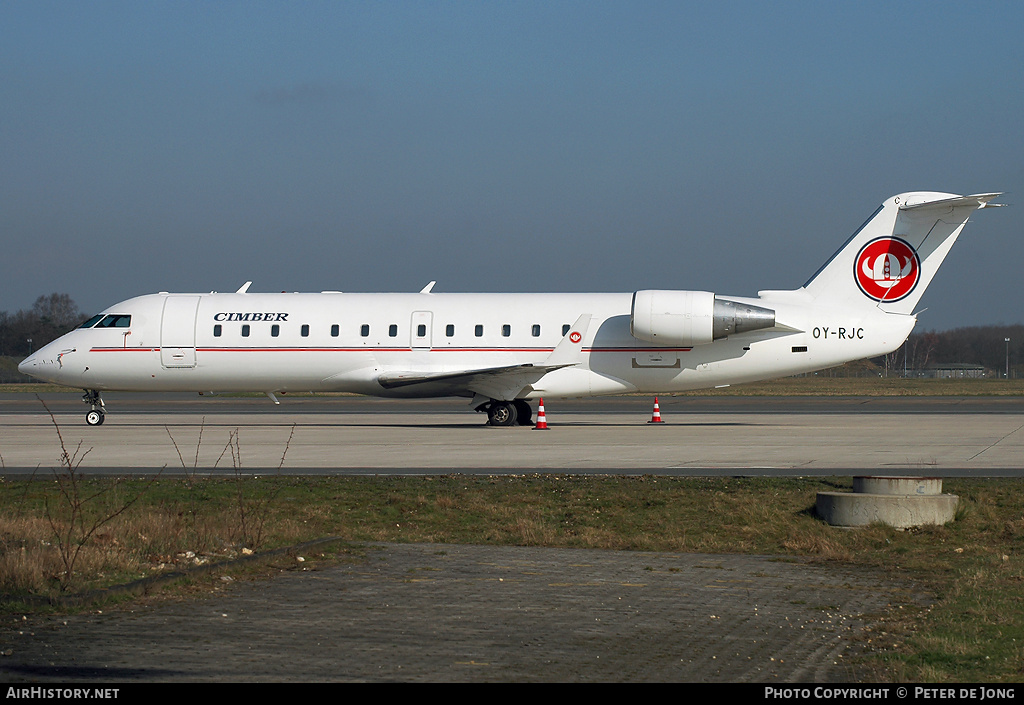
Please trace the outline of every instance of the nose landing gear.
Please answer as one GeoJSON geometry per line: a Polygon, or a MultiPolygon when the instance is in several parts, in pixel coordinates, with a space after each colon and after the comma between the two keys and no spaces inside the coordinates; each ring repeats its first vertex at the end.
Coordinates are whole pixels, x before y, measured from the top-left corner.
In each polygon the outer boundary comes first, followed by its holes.
{"type": "Polygon", "coordinates": [[[86,415],[85,419],[87,424],[91,426],[95,426],[102,425],[105,419],[105,406],[98,390],[87,390],[82,399],[84,403],[90,404],[91,409],[86,415]]]}

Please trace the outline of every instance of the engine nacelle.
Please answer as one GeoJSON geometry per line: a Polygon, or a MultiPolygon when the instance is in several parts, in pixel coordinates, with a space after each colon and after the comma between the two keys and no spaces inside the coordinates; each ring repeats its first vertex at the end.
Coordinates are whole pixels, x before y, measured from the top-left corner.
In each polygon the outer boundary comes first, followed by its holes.
{"type": "Polygon", "coordinates": [[[710,292],[697,291],[643,290],[634,292],[630,325],[632,335],[640,340],[665,345],[690,346],[706,344],[733,335],[775,326],[775,312],[767,308],[720,299],[710,292]]]}

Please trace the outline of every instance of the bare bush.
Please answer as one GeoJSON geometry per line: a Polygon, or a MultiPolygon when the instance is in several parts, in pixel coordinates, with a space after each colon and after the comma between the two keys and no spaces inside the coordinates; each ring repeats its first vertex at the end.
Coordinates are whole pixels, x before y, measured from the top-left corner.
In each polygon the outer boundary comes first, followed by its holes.
{"type": "Polygon", "coordinates": [[[54,577],[61,591],[67,591],[72,584],[78,564],[85,554],[86,547],[101,528],[128,510],[142,495],[159,473],[140,491],[128,497],[121,497],[122,478],[117,479],[110,484],[87,493],[80,470],[81,464],[91,449],[83,451],[81,441],[72,452],[68,450],[55,417],[42,399],[36,396],[48,414],[57,434],[61,452],[59,466],[51,469],[57,489],[55,497],[46,496],[44,502],[44,512],[52,533],[54,544],[60,560],[61,568],[54,577]]]}

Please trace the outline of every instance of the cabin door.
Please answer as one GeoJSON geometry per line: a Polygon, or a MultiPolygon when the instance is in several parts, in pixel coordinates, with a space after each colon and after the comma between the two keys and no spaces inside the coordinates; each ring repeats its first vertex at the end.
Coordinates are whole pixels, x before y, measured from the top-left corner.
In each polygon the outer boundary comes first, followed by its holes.
{"type": "Polygon", "coordinates": [[[168,296],[165,300],[161,324],[160,350],[162,366],[169,368],[192,368],[196,366],[196,317],[200,296],[168,296]]]}

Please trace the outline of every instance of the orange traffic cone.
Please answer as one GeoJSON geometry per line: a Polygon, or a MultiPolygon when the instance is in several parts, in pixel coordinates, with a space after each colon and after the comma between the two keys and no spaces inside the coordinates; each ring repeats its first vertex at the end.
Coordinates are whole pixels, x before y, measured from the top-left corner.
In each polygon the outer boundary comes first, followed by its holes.
{"type": "Polygon", "coordinates": [[[652,419],[647,423],[663,423],[660,412],[660,409],[657,396],[655,398],[652,419]]]}
{"type": "Polygon", "coordinates": [[[542,397],[539,401],[537,421],[533,430],[546,430],[548,429],[545,412],[543,399],[542,397]]]}

